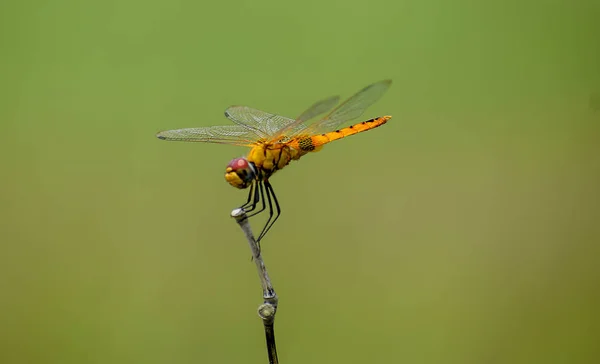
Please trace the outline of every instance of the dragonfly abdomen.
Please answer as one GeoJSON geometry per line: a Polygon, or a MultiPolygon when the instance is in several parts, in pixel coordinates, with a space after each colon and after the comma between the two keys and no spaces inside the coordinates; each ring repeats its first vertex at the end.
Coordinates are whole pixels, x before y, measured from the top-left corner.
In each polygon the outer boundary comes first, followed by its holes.
{"type": "Polygon", "coordinates": [[[304,138],[300,138],[290,143],[291,148],[296,148],[305,152],[318,151],[321,146],[335,140],[339,139],[378,127],[386,123],[392,116],[383,116],[358,123],[351,126],[334,131],[318,135],[308,136],[304,138]]]}

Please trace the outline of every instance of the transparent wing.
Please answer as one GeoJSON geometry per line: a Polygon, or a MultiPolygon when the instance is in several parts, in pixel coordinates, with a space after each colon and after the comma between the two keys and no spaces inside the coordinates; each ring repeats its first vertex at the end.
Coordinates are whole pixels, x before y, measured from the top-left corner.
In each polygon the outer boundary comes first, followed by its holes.
{"type": "Polygon", "coordinates": [[[232,125],[230,126],[218,126],[178,129],[158,132],[156,136],[160,139],[171,141],[202,142],[222,144],[245,146],[253,145],[260,137],[255,131],[246,127],[238,125],[232,125]]]}
{"type": "Polygon", "coordinates": [[[339,101],[339,96],[333,96],[326,99],[317,102],[305,111],[296,119],[295,123],[304,122],[324,113],[332,109],[339,101]]]}
{"type": "Polygon", "coordinates": [[[358,117],[384,94],[391,84],[391,80],[384,80],[366,87],[345,101],[320,120],[310,125],[305,124],[305,122],[331,109],[339,100],[338,96],[331,97],[317,102],[300,115],[296,120],[244,106],[232,106],[225,111],[225,116],[238,125],[226,126],[218,126],[180,129],[161,131],[156,135],[160,139],[174,141],[202,142],[246,146],[254,145],[259,140],[271,141],[275,138],[280,139],[283,135],[287,141],[295,135],[304,134],[318,134],[336,129],[340,124],[358,117]]]}
{"type": "Polygon", "coordinates": [[[380,99],[390,86],[392,82],[391,80],[384,80],[370,85],[364,88],[338,106],[322,119],[308,126],[303,130],[294,130],[294,133],[290,135],[286,134],[287,138],[301,133],[305,133],[310,135],[319,134],[333,130],[335,130],[343,123],[360,117],[366,109],[380,99]]]}
{"type": "Polygon", "coordinates": [[[255,134],[259,136],[259,139],[270,140],[276,135],[278,131],[295,122],[293,119],[244,106],[232,106],[225,111],[225,116],[235,123],[247,129],[252,130],[255,134]]]}
{"type": "Polygon", "coordinates": [[[301,134],[306,128],[305,122],[332,109],[339,101],[339,96],[333,96],[317,102],[310,107],[305,111],[292,123],[286,126],[279,130],[275,136],[278,140],[283,136],[301,134]]]}

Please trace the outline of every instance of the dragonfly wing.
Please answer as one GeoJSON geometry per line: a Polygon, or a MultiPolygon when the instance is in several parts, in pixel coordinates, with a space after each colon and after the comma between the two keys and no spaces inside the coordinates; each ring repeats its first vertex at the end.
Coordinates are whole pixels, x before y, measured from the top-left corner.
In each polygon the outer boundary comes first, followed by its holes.
{"type": "Polygon", "coordinates": [[[296,120],[282,116],[255,109],[245,106],[231,106],[225,112],[225,116],[233,122],[250,130],[260,137],[259,139],[270,140],[276,135],[278,131],[293,123],[296,120]]]}
{"type": "Polygon", "coordinates": [[[326,99],[317,102],[305,111],[297,118],[295,122],[304,122],[324,113],[332,109],[339,101],[339,96],[333,96],[326,99]]]}
{"type": "Polygon", "coordinates": [[[178,129],[159,132],[156,136],[160,139],[171,141],[202,142],[233,145],[244,146],[253,145],[260,137],[252,130],[240,125],[232,125],[228,126],[218,126],[178,129]]]}
{"type": "Polygon", "coordinates": [[[286,126],[278,131],[277,136],[278,137],[286,135],[295,135],[300,133],[308,127],[304,123],[309,120],[330,110],[339,102],[339,96],[333,96],[319,101],[318,101],[306,110],[292,123],[286,126]]]}
{"type": "Polygon", "coordinates": [[[390,80],[385,80],[370,85],[364,88],[338,106],[322,119],[310,125],[305,132],[309,134],[318,134],[337,129],[338,126],[347,121],[355,119],[362,115],[366,109],[380,99],[390,86],[392,81],[390,80]]]}

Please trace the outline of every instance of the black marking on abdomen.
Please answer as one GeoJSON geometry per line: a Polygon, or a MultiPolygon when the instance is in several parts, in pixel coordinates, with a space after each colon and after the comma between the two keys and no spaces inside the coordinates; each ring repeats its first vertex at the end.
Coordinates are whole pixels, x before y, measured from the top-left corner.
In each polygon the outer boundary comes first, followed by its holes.
{"type": "Polygon", "coordinates": [[[310,137],[307,137],[300,139],[298,142],[300,149],[304,151],[311,151],[315,149],[315,146],[314,146],[310,137]]]}

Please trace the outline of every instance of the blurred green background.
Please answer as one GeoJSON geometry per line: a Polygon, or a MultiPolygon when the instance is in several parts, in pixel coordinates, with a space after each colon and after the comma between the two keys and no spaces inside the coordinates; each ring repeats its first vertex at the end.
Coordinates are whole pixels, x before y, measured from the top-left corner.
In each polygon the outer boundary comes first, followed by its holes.
{"type": "MultiPolygon", "coordinates": [[[[590,363],[599,361],[600,253],[600,111],[595,101],[600,90],[600,3],[596,1],[348,1],[116,1],[88,2],[68,0],[21,2],[8,0],[0,4],[0,122],[2,127],[0,213],[0,363],[266,363],[264,332],[255,310],[262,301],[258,278],[243,235],[228,213],[246,199],[246,191],[235,190],[223,180],[225,164],[246,152],[244,148],[205,144],[167,143],[154,138],[158,130],[229,123],[222,113],[230,105],[241,104],[294,117],[316,100],[336,94],[346,97],[368,84],[388,77],[394,80],[391,90],[363,116],[394,115],[386,126],[326,146],[323,151],[296,162],[272,178],[284,213],[263,242],[264,256],[280,300],[275,330],[282,363],[590,363]]],[[[252,220],[256,230],[263,220],[252,220]]]]}

